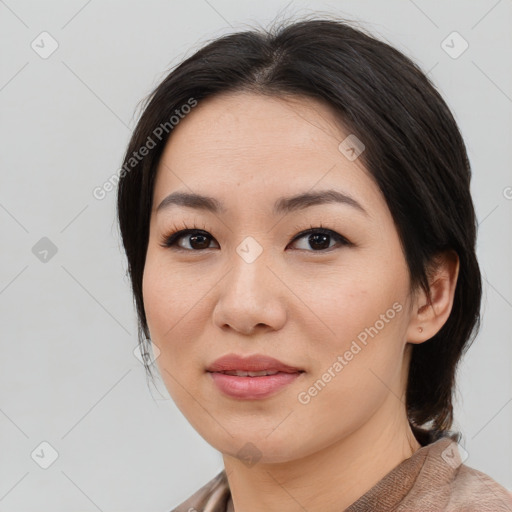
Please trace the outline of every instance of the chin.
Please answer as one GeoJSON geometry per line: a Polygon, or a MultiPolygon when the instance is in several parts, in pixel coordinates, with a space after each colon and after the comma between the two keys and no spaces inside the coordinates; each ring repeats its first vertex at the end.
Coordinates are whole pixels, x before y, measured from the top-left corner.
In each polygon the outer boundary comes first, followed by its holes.
{"type": "MultiPolygon", "coordinates": [[[[283,431],[281,436],[276,435],[275,431],[269,435],[266,433],[262,435],[262,430],[256,431],[252,434],[246,430],[242,433],[235,433],[226,426],[233,436],[232,438],[227,434],[220,439],[205,438],[206,441],[225,456],[239,459],[249,466],[259,463],[272,464],[289,462],[307,455],[307,447],[302,442],[296,443],[287,431],[283,431]]],[[[313,446],[310,453],[314,452],[313,446]]]]}

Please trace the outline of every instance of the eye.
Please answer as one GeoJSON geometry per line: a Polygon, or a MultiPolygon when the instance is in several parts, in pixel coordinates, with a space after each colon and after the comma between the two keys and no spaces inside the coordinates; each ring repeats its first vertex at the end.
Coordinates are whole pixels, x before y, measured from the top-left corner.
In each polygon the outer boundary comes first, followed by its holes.
{"type": "MultiPolygon", "coordinates": [[[[163,236],[160,243],[162,247],[180,250],[199,252],[206,249],[215,248],[210,245],[212,241],[217,244],[216,248],[220,248],[218,244],[212,236],[206,230],[200,229],[196,226],[179,230],[175,225],[174,231],[169,234],[163,236]]],[[[302,239],[306,239],[302,247],[298,247],[299,250],[305,250],[309,252],[329,252],[337,244],[340,246],[351,246],[353,244],[337,232],[321,227],[313,227],[300,233],[292,239],[292,244],[302,239]],[[308,249],[309,245],[313,250],[308,249]]]]}
{"type": "Polygon", "coordinates": [[[348,246],[352,244],[349,241],[338,233],[329,229],[318,227],[311,227],[311,228],[299,234],[292,241],[292,243],[305,238],[305,241],[299,249],[300,250],[307,250],[310,252],[326,252],[327,249],[332,249],[337,243],[342,246],[348,246]],[[308,246],[314,249],[309,251],[308,246]],[[332,244],[331,242],[336,242],[332,244]]]}
{"type": "Polygon", "coordinates": [[[177,231],[168,235],[164,236],[160,245],[168,248],[172,247],[178,249],[198,251],[210,248],[210,242],[214,240],[212,236],[207,232],[199,229],[190,228],[177,231]],[[183,241],[183,243],[179,242],[183,241]]]}
{"type": "Polygon", "coordinates": [[[179,249],[192,250],[197,250],[210,249],[209,245],[214,238],[206,232],[195,229],[183,229],[166,237],[162,245],[165,247],[172,247],[178,245],[179,249]],[[183,244],[179,243],[181,239],[185,240],[185,247],[183,244]]]}

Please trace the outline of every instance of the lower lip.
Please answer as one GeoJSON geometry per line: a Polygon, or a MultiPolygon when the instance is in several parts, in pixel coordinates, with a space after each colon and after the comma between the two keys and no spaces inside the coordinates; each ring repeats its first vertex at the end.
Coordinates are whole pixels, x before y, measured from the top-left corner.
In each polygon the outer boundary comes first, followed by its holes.
{"type": "Polygon", "coordinates": [[[235,398],[250,399],[263,399],[275,393],[291,383],[301,375],[301,373],[278,373],[274,375],[255,377],[241,377],[215,372],[209,372],[215,384],[221,391],[227,395],[235,398]]]}

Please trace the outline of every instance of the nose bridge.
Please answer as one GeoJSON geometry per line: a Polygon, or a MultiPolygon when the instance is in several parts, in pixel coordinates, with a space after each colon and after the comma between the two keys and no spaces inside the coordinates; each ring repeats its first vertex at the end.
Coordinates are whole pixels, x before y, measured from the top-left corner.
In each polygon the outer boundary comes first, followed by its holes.
{"type": "Polygon", "coordinates": [[[251,265],[258,260],[265,259],[260,257],[263,255],[264,249],[262,244],[252,236],[248,235],[239,243],[235,250],[240,259],[247,264],[251,265]]]}
{"type": "Polygon", "coordinates": [[[270,272],[267,267],[268,261],[268,249],[265,251],[262,244],[252,236],[248,235],[235,247],[235,252],[232,259],[235,268],[233,270],[234,274],[232,277],[243,286],[252,288],[260,286],[267,282],[266,274],[270,272]]]}
{"type": "Polygon", "coordinates": [[[263,310],[281,307],[284,299],[282,283],[276,276],[276,265],[277,261],[273,258],[270,237],[265,238],[264,234],[253,236],[245,234],[241,241],[234,247],[228,264],[231,270],[227,276],[222,289],[223,303],[237,309],[244,308],[263,310]]]}

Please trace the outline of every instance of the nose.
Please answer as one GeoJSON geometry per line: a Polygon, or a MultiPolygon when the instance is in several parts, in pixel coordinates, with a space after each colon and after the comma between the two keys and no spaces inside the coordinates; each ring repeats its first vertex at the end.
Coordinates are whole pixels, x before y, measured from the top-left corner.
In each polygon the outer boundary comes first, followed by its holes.
{"type": "Polygon", "coordinates": [[[231,268],[218,285],[218,294],[213,313],[213,321],[220,328],[224,330],[230,328],[239,333],[250,335],[260,330],[278,330],[282,328],[286,321],[287,314],[286,287],[276,274],[276,270],[272,268],[272,263],[266,256],[264,251],[254,258],[254,251],[250,258],[243,250],[244,246],[241,244],[231,260],[231,268]]]}

